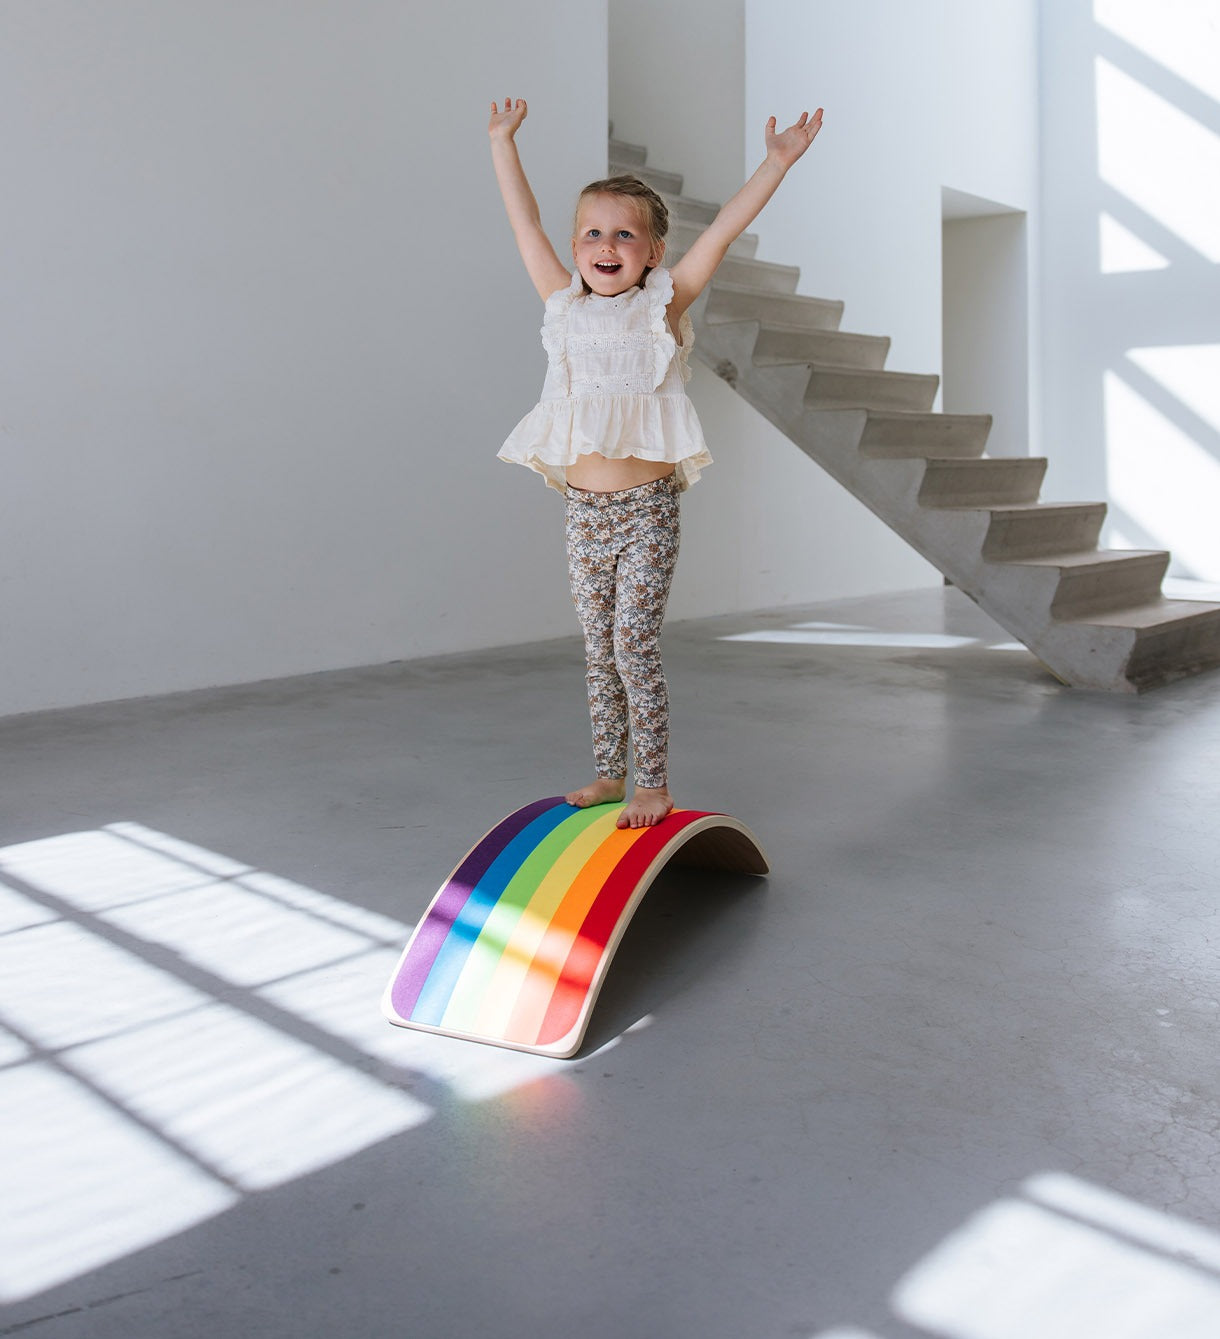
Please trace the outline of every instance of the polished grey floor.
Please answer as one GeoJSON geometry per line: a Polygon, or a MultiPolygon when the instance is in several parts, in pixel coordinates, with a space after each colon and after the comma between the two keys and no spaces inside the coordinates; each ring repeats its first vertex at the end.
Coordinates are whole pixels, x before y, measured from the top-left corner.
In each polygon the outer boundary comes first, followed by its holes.
{"type": "Polygon", "coordinates": [[[767,881],[670,873],[651,890],[619,952],[581,1055],[565,1063],[424,1036],[382,1022],[377,999],[408,930],[464,850],[509,809],[587,778],[579,647],[570,641],[0,721],[0,1097],[5,1115],[0,1333],[51,1339],[529,1336],[849,1339],[1192,1339],[1215,1335],[1220,1314],[1220,676],[1180,683],[1138,700],[1065,691],[955,591],[925,593],[670,627],[665,647],[675,706],[674,786],[680,804],[729,811],[753,827],[774,864],[767,881]]]}

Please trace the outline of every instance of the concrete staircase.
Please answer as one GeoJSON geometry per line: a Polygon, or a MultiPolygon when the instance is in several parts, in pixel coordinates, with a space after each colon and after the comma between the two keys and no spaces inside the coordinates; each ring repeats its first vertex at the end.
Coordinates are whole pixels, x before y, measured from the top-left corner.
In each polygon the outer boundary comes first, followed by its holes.
{"type": "MultiPolygon", "coordinates": [[[[885,371],[889,339],[840,331],[843,303],[797,295],[798,269],[754,260],[757,237],[741,237],[692,312],[696,331],[695,354],[1039,658],[1052,674],[1069,686],[1116,692],[1143,691],[1220,665],[1220,605],[1164,598],[1160,588],[1171,555],[1164,551],[1107,550],[1097,546],[1106,510],[1105,503],[1045,503],[1038,500],[1047,462],[1042,457],[992,458],[984,453],[992,418],[932,412],[938,376],[885,371]]],[[[683,196],[681,176],[647,168],[645,149],[610,138],[610,171],[632,172],[659,190],[672,212],[667,260],[676,260],[717,212],[717,205],[683,196]]]]}

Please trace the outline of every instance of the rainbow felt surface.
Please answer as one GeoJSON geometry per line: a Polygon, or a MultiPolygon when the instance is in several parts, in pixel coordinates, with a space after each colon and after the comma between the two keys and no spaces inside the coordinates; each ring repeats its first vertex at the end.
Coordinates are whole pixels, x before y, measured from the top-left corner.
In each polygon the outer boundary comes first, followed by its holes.
{"type": "Polygon", "coordinates": [[[532,802],[504,819],[475,846],[441,888],[411,938],[384,994],[383,1011],[396,1024],[557,1056],[572,1055],[579,1047],[604,974],[639,900],[668,860],[684,850],[689,862],[762,874],[767,864],[749,830],[726,815],[678,809],[652,828],[618,829],[619,804],[578,809],[555,797],[532,802]]]}

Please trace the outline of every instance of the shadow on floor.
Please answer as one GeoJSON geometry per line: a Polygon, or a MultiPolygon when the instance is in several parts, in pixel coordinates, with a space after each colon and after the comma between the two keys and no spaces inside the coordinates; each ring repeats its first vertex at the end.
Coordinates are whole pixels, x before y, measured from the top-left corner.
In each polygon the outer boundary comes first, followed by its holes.
{"type": "Polygon", "coordinates": [[[694,983],[715,973],[725,957],[741,951],[742,944],[756,932],[767,891],[767,880],[746,874],[671,865],[663,872],[644,897],[618,949],[596,1003],[578,1060],[611,1041],[644,1017],[658,1013],[684,994],[694,983]]]}

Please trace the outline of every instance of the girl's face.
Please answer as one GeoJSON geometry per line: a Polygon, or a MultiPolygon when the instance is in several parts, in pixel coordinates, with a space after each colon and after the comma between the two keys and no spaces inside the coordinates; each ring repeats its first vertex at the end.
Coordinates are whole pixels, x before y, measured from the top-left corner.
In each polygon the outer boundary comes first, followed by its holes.
{"type": "Polygon", "coordinates": [[[572,245],[573,259],[582,277],[593,293],[602,296],[616,296],[638,285],[646,269],[660,264],[664,250],[663,244],[655,250],[644,225],[639,207],[629,198],[604,193],[584,198],[579,207],[572,245]]]}

